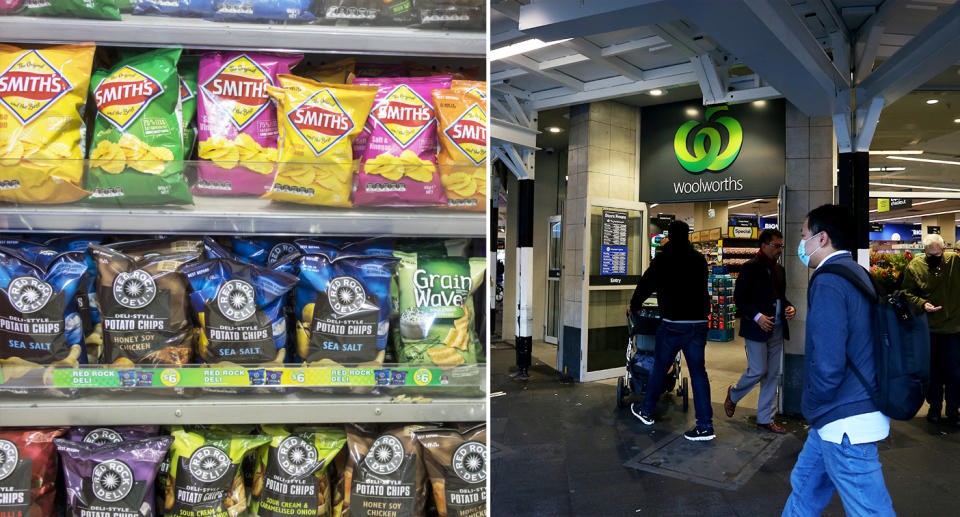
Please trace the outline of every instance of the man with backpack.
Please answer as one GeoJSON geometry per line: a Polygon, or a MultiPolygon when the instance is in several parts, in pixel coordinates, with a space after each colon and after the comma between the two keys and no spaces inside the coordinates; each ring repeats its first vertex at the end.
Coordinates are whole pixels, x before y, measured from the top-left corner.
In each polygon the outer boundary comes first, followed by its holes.
{"type": "Polygon", "coordinates": [[[855,262],[850,252],[855,237],[854,216],[848,209],[835,205],[825,205],[810,211],[803,225],[797,256],[810,269],[828,268],[820,274],[814,273],[809,286],[802,401],[802,413],[810,425],[808,436],[791,474],[792,492],[782,513],[783,517],[807,517],[819,515],[829,503],[835,491],[839,491],[847,516],[890,516],[895,515],[882,473],[877,444],[889,435],[890,421],[874,401],[875,393],[880,392],[874,353],[876,292],[870,297],[851,281],[859,278],[860,286],[873,286],[868,273],[855,262]],[[852,272],[849,276],[835,272],[838,266],[852,272]]]}

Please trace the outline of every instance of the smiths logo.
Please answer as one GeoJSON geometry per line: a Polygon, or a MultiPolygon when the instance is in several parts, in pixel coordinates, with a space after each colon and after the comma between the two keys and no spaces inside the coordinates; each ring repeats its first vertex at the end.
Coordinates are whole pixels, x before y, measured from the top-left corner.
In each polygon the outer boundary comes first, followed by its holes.
{"type": "Polygon", "coordinates": [[[83,438],[83,442],[94,444],[100,446],[124,442],[122,436],[115,430],[107,428],[98,428],[91,431],[83,438]]]}
{"type": "Polygon", "coordinates": [[[452,124],[444,130],[444,135],[476,165],[483,164],[487,157],[487,118],[485,112],[478,104],[474,104],[452,124]]]}
{"type": "Polygon", "coordinates": [[[486,446],[478,442],[466,442],[457,448],[452,458],[451,465],[456,475],[466,482],[473,484],[485,481],[486,477],[486,446]]]}
{"type": "Polygon", "coordinates": [[[225,65],[208,81],[202,85],[202,89],[215,105],[227,115],[238,130],[242,130],[266,108],[270,102],[266,87],[274,85],[269,74],[254,61],[245,55],[241,55],[225,65]]]}
{"type": "Polygon", "coordinates": [[[189,100],[194,98],[195,94],[194,92],[190,90],[189,85],[188,86],[181,76],[180,81],[180,96],[181,102],[185,102],[189,100]]]}
{"type": "Polygon", "coordinates": [[[333,278],[329,283],[327,289],[328,298],[331,308],[337,313],[341,315],[347,315],[356,313],[365,305],[366,299],[366,294],[362,284],[352,277],[344,276],[333,278]]]}
{"type": "Polygon", "coordinates": [[[279,464],[283,471],[293,478],[298,478],[314,473],[319,465],[318,460],[318,453],[317,448],[298,437],[292,436],[283,440],[277,449],[277,456],[279,464]]]}
{"type": "Polygon", "coordinates": [[[0,439],[0,481],[1,481],[10,476],[18,465],[19,459],[19,452],[15,444],[11,441],[0,439]]]}
{"type": "Polygon", "coordinates": [[[131,468],[122,461],[111,459],[95,466],[92,473],[92,487],[94,495],[103,502],[116,502],[125,498],[130,492],[134,485],[135,480],[131,468]]]}
{"type": "Polygon", "coordinates": [[[223,315],[232,321],[237,322],[246,320],[253,316],[256,310],[255,295],[254,289],[252,285],[242,280],[230,280],[222,285],[218,291],[216,296],[218,308],[223,315]]]}
{"type": "Polygon", "coordinates": [[[407,85],[399,85],[383,98],[373,111],[371,115],[401,147],[406,147],[428,128],[434,120],[435,114],[433,107],[407,85]]]}
{"type": "Polygon", "coordinates": [[[137,270],[131,273],[123,272],[119,274],[114,281],[113,286],[113,293],[114,297],[119,304],[130,309],[140,309],[150,304],[153,300],[157,291],[155,283],[151,275],[143,270],[137,270]]]}
{"type": "Polygon", "coordinates": [[[230,467],[232,463],[230,459],[223,451],[216,447],[212,446],[205,446],[200,448],[191,456],[188,467],[191,474],[199,481],[209,483],[217,480],[224,476],[230,467]]]}
{"type": "Polygon", "coordinates": [[[392,435],[384,435],[375,440],[364,460],[365,465],[374,473],[380,475],[388,475],[393,473],[401,466],[404,456],[404,449],[400,440],[392,435]]]}
{"type": "Polygon", "coordinates": [[[145,74],[129,66],[125,66],[102,80],[94,90],[94,96],[98,112],[120,131],[125,131],[143,112],[152,101],[163,93],[163,89],[157,81],[145,74]]]}
{"type": "Polygon", "coordinates": [[[0,75],[0,101],[24,124],[29,123],[62,96],[73,88],[63,75],[46,61],[35,49],[25,53],[0,75]]]}
{"type": "Polygon", "coordinates": [[[355,126],[352,120],[329,89],[323,89],[316,93],[290,112],[287,117],[297,132],[309,146],[315,154],[319,156],[350,133],[355,126]]]}
{"type": "Polygon", "coordinates": [[[19,311],[24,314],[34,313],[43,308],[50,299],[53,293],[53,289],[51,285],[36,278],[27,276],[18,277],[11,281],[8,287],[8,297],[12,305],[19,311]]]}

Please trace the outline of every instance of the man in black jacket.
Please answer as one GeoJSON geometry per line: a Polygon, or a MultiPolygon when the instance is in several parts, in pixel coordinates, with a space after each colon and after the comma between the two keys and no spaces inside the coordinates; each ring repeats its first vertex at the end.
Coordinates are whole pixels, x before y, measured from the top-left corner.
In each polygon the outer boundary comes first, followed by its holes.
{"type": "Polygon", "coordinates": [[[789,339],[788,321],[792,320],[796,313],[795,309],[785,296],[785,270],[778,262],[783,250],[783,235],[776,229],[763,230],[760,236],[760,247],[757,256],[744,264],[736,281],[734,299],[741,322],[739,335],[745,339],[748,367],[736,385],[729,387],[724,405],[726,416],[733,417],[736,407],[736,403],[743,399],[757,383],[761,384],[757,413],[757,427],[782,435],[787,431],[774,422],[778,378],[780,374],[780,359],[784,339],[789,339]]]}
{"type": "Polygon", "coordinates": [[[675,221],[668,226],[668,241],[640,279],[630,303],[630,311],[635,312],[641,309],[644,302],[655,290],[662,319],[657,332],[654,365],[647,384],[643,402],[631,404],[631,411],[645,426],[654,424],[653,413],[662,393],[665,376],[677,355],[682,349],[691,380],[697,425],[683,435],[689,440],[702,441],[715,439],[712,417],[709,382],[705,368],[705,348],[710,301],[707,289],[708,277],[707,263],[703,255],[692,247],[689,241],[689,226],[681,221],[675,221]]]}

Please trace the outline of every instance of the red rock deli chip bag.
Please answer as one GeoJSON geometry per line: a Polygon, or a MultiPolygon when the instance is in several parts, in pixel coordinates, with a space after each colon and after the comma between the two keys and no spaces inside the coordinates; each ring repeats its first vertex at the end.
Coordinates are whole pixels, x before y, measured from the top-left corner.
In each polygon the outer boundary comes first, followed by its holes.
{"type": "Polygon", "coordinates": [[[55,516],[55,485],[59,462],[53,439],[63,434],[64,429],[29,430],[23,429],[0,430],[0,515],[21,516],[55,516]]]}
{"type": "MultiPolygon", "coordinates": [[[[432,89],[448,89],[451,83],[449,75],[423,78],[401,78],[380,80],[379,90],[370,115],[373,130],[362,162],[355,194],[355,204],[359,206],[433,206],[446,204],[446,198],[436,167],[436,116],[431,96],[432,89]]],[[[353,84],[363,84],[360,78],[353,84]]]]}

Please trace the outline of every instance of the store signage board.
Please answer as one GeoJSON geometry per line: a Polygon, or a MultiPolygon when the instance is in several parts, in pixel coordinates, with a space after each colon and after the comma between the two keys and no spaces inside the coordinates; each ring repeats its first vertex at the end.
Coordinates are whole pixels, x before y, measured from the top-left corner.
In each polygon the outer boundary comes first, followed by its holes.
{"type": "Polygon", "coordinates": [[[729,200],[776,197],[785,179],[786,134],[785,100],[768,100],[762,108],[751,103],[728,106],[716,106],[705,108],[697,102],[683,102],[642,108],[641,118],[640,177],[640,198],[652,202],[685,202],[701,200],[729,200]]]}
{"type": "Polygon", "coordinates": [[[728,221],[728,226],[734,226],[742,228],[756,228],[759,224],[759,220],[755,218],[745,217],[730,217],[728,221]]]}
{"type": "Polygon", "coordinates": [[[601,276],[621,276],[627,274],[628,248],[627,244],[628,220],[629,212],[617,210],[602,210],[601,261],[601,276]]]}
{"type": "Polygon", "coordinates": [[[907,209],[912,207],[912,199],[904,198],[889,198],[889,207],[890,211],[900,210],[907,209]]]}
{"type": "Polygon", "coordinates": [[[879,233],[883,232],[885,226],[881,223],[871,223],[871,227],[870,231],[874,233],[879,233]]]}
{"type": "Polygon", "coordinates": [[[751,227],[735,226],[728,226],[728,237],[744,239],[754,239],[758,238],[758,228],[755,226],[751,227]]]}
{"type": "Polygon", "coordinates": [[[939,226],[927,226],[927,234],[933,234],[940,235],[941,233],[941,227],[939,226]]]}

